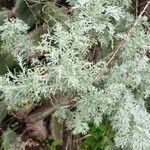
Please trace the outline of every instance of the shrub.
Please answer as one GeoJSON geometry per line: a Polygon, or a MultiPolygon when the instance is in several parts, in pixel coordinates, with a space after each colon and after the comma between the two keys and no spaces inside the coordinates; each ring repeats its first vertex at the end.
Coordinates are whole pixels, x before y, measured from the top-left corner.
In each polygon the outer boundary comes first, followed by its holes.
{"type": "Polygon", "coordinates": [[[150,37],[149,31],[145,31],[143,26],[147,25],[145,18],[140,17],[135,21],[133,16],[126,12],[127,5],[120,6],[121,1],[108,0],[95,0],[91,1],[87,0],[81,1],[71,1],[72,7],[73,19],[69,19],[65,21],[65,26],[57,22],[53,28],[48,29],[47,33],[42,36],[38,46],[33,45],[32,41],[30,41],[27,35],[27,26],[21,21],[17,19],[9,21],[6,20],[4,25],[0,27],[2,32],[1,37],[4,43],[4,46],[8,48],[17,60],[22,70],[14,74],[9,71],[5,76],[0,78],[0,90],[2,93],[2,97],[9,108],[17,110],[26,105],[37,103],[42,103],[48,99],[53,102],[58,108],[54,115],[61,118],[66,121],[67,127],[75,134],[86,134],[89,129],[88,123],[92,122],[97,126],[101,124],[105,116],[111,123],[112,127],[116,133],[114,138],[116,146],[126,149],[139,150],[146,150],[150,148],[150,116],[145,107],[145,101],[150,95],[150,79],[149,81],[150,66],[149,59],[145,52],[149,49],[150,37]],[[33,57],[32,61],[32,65],[27,67],[24,54],[35,53],[39,51],[44,54],[46,58],[46,62],[42,62],[33,57]],[[99,57],[94,61],[88,58],[95,54],[96,51],[99,57]],[[76,102],[71,110],[67,103],[76,102]]]}

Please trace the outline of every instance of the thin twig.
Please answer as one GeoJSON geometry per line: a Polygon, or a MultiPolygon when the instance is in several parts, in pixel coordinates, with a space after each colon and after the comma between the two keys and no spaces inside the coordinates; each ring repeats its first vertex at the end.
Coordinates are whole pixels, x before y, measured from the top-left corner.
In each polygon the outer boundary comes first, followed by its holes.
{"type": "Polygon", "coordinates": [[[27,0],[25,0],[26,5],[27,5],[34,17],[37,22],[39,22],[39,21],[36,15],[29,4],[27,0]]]}
{"type": "Polygon", "coordinates": [[[137,20],[138,12],[139,0],[135,0],[135,16],[137,20]]]}
{"type": "Polygon", "coordinates": [[[115,50],[112,56],[109,60],[105,65],[102,70],[102,71],[97,74],[94,79],[93,82],[97,81],[97,80],[99,77],[107,68],[115,57],[118,52],[124,45],[129,39],[131,37],[131,33],[132,33],[134,29],[137,25],[142,15],[143,15],[150,4],[150,1],[148,1],[144,8],[143,9],[143,10],[135,21],[132,27],[127,33],[126,36],[127,34],[126,38],[125,38],[121,41],[119,43],[115,48],[115,50]]]}
{"type": "Polygon", "coordinates": [[[80,141],[81,141],[89,137],[93,136],[95,135],[89,134],[86,135],[78,139],[73,141],[73,142],[80,141]]]}

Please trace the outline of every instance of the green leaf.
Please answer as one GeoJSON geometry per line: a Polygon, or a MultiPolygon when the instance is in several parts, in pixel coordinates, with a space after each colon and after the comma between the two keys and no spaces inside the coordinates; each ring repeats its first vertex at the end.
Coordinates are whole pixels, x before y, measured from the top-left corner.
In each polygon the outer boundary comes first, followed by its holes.
{"type": "Polygon", "coordinates": [[[63,144],[63,141],[58,139],[54,141],[51,146],[51,150],[57,150],[57,146],[63,144]]]}
{"type": "Polygon", "coordinates": [[[17,136],[14,131],[12,131],[9,127],[3,134],[2,138],[3,140],[2,146],[3,150],[10,150],[11,144],[14,144],[12,143],[16,142],[17,138],[17,136]]]}
{"type": "Polygon", "coordinates": [[[7,111],[4,105],[2,104],[0,104],[0,124],[1,124],[3,120],[6,116],[7,115],[7,111]]]}

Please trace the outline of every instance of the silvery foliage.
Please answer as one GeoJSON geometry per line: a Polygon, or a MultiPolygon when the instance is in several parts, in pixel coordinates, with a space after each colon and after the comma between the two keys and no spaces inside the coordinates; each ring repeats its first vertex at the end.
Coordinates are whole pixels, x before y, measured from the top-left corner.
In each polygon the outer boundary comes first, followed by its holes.
{"type": "MultiPolygon", "coordinates": [[[[100,72],[104,72],[105,59],[101,59],[96,63],[89,62],[87,58],[87,54],[92,45],[99,43],[110,51],[114,48],[114,41],[118,41],[127,37],[126,33],[132,25],[134,20],[129,14],[125,13],[123,8],[120,8],[118,3],[116,3],[112,0],[107,3],[103,0],[95,0],[91,1],[86,0],[74,2],[73,11],[75,15],[73,20],[67,20],[66,22],[67,28],[58,23],[54,27],[54,33],[52,36],[49,28],[48,32],[41,37],[41,41],[38,46],[32,45],[32,42],[27,40],[26,32],[27,28],[25,24],[18,19],[4,22],[6,23],[1,28],[2,32],[1,37],[7,47],[12,47],[12,53],[22,51],[22,43],[20,38],[25,39],[30,43],[35,52],[39,50],[45,54],[47,62],[48,63],[44,64],[35,59],[33,62],[32,68],[26,68],[22,57],[16,53],[18,62],[23,72],[13,74],[10,72],[0,79],[0,91],[2,91],[2,96],[10,109],[18,109],[26,105],[39,102],[46,98],[52,99],[57,97],[57,104],[70,100],[74,100],[76,102],[74,111],[72,111],[66,106],[61,107],[55,114],[57,116],[65,119],[68,127],[75,134],[81,133],[86,134],[89,128],[87,123],[93,122],[98,126],[102,121],[104,116],[108,118],[111,122],[113,127],[116,132],[115,141],[116,146],[126,149],[139,150],[146,150],[150,149],[150,116],[146,109],[144,100],[150,96],[150,68],[149,59],[146,55],[146,51],[150,46],[150,35],[146,34],[140,22],[133,31],[130,38],[125,43],[119,52],[118,60],[116,63],[106,70],[105,74],[100,74],[98,83],[94,83],[94,77],[100,72]],[[18,28],[16,36],[12,36],[16,27],[18,28]]],[[[100,47],[98,51],[102,51],[100,47]]]]}
{"type": "Polygon", "coordinates": [[[0,28],[1,33],[2,31],[1,36],[1,40],[4,41],[2,42],[7,44],[5,45],[6,44],[3,45],[6,52],[6,49],[9,54],[12,50],[13,51],[13,55],[16,56],[18,55],[19,56],[25,53],[29,52],[30,49],[34,50],[34,47],[32,43],[29,39],[30,38],[24,35],[27,34],[27,30],[30,28],[25,24],[24,24],[22,20],[16,19],[10,19],[10,21],[6,20],[4,24],[0,28]],[[3,31],[5,32],[2,32],[3,31]]]}

